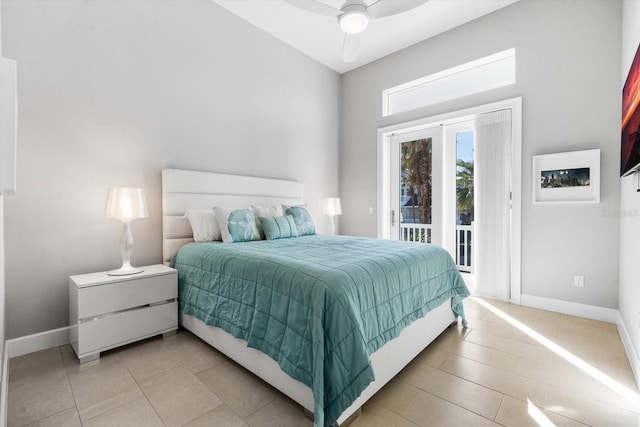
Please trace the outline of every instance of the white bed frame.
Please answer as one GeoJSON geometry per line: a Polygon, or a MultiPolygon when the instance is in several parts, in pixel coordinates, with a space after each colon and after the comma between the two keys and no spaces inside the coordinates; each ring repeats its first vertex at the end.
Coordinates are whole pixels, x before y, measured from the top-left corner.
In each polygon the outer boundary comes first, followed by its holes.
{"type": "MultiPolygon", "coordinates": [[[[163,259],[166,264],[182,245],[193,241],[192,232],[187,220],[182,218],[188,209],[210,209],[214,206],[248,207],[252,205],[271,206],[277,204],[303,204],[304,185],[300,182],[173,169],[163,169],[162,174],[163,241],[163,259]]],[[[387,343],[370,357],[376,378],[338,419],[338,424],[342,425],[360,409],[362,405],[396,375],[418,354],[450,325],[457,320],[451,309],[450,299],[409,326],[396,338],[387,343]]],[[[195,317],[180,313],[180,322],[184,327],[295,401],[313,415],[314,403],[311,389],[283,372],[275,361],[263,353],[246,345],[246,341],[237,339],[219,328],[207,325],[195,317]]]]}

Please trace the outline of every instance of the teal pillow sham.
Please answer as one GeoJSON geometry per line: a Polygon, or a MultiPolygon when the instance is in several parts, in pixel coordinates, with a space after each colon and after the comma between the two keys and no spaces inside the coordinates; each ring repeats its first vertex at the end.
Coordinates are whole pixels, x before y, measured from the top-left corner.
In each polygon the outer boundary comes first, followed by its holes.
{"type": "Polygon", "coordinates": [[[311,235],[316,235],[316,228],[312,217],[306,206],[285,206],[284,211],[285,215],[292,215],[298,232],[298,236],[311,235]]]}
{"type": "Polygon", "coordinates": [[[294,219],[290,214],[286,216],[264,217],[258,217],[260,223],[265,236],[267,240],[273,240],[287,238],[298,237],[298,233],[294,219]]]}
{"type": "Polygon", "coordinates": [[[227,243],[242,242],[260,240],[260,235],[256,225],[256,220],[252,210],[243,208],[214,207],[214,212],[219,225],[223,241],[227,243]]]}

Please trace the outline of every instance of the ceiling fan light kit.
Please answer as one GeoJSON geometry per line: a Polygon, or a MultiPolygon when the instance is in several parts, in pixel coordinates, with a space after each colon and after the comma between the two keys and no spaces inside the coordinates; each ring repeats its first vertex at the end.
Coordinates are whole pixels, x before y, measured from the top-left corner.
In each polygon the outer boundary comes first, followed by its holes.
{"type": "Polygon", "coordinates": [[[338,18],[338,20],[341,30],[348,34],[358,34],[365,30],[369,23],[370,17],[366,10],[366,7],[358,4],[354,4],[343,8],[343,13],[338,18]]]}
{"type": "Polygon", "coordinates": [[[366,29],[371,19],[376,19],[398,14],[402,13],[417,7],[427,2],[427,0],[376,0],[368,4],[363,0],[346,0],[340,9],[335,8],[320,1],[312,0],[283,0],[292,5],[320,15],[336,17],[340,28],[345,34],[343,46],[343,62],[354,62],[358,57],[360,49],[360,34],[366,29]]]}

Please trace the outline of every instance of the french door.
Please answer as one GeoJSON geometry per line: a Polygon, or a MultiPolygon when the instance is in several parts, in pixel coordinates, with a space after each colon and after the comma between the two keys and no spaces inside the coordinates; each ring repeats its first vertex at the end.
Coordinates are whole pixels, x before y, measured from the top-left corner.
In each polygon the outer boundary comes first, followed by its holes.
{"type": "Polygon", "coordinates": [[[462,272],[468,272],[462,276],[475,294],[520,303],[521,289],[522,132],[522,100],[515,98],[378,129],[378,236],[382,238],[399,239],[438,244],[448,250],[462,272]],[[423,177],[413,177],[407,168],[412,162],[427,165],[418,170],[423,177]],[[424,160],[410,159],[414,154],[424,160]]]}
{"type": "Polygon", "coordinates": [[[440,128],[433,128],[391,136],[390,163],[390,199],[391,215],[390,238],[425,243],[433,243],[443,246],[443,166],[442,160],[443,154],[443,135],[440,128]]]}
{"type": "Polygon", "coordinates": [[[462,121],[454,124],[394,135],[391,138],[390,157],[390,195],[391,217],[390,238],[398,240],[437,244],[448,250],[461,271],[471,273],[473,269],[474,169],[473,146],[474,142],[473,121],[462,121]]]}

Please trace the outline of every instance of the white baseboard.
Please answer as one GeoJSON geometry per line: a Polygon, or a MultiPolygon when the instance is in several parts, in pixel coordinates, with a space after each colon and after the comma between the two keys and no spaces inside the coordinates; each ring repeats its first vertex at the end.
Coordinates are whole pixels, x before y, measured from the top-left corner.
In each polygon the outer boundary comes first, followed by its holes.
{"type": "Polygon", "coordinates": [[[624,322],[620,313],[618,313],[618,317],[617,322],[618,330],[629,361],[636,381],[636,384],[640,384],[640,359],[637,352],[634,347],[629,334],[626,326],[624,322]]]}
{"type": "Polygon", "coordinates": [[[18,338],[7,340],[5,346],[5,352],[6,358],[14,357],[46,349],[57,346],[66,344],[70,342],[70,326],[43,332],[18,338]]]}
{"type": "Polygon", "coordinates": [[[7,413],[8,391],[8,358],[6,350],[6,341],[4,347],[5,351],[1,358],[2,366],[2,374],[0,397],[0,426],[5,427],[7,424],[7,413]]]}
{"type": "Polygon", "coordinates": [[[602,321],[613,323],[618,323],[619,314],[618,310],[614,309],[577,303],[554,299],[530,295],[522,294],[520,304],[526,306],[587,318],[602,321]]]}

